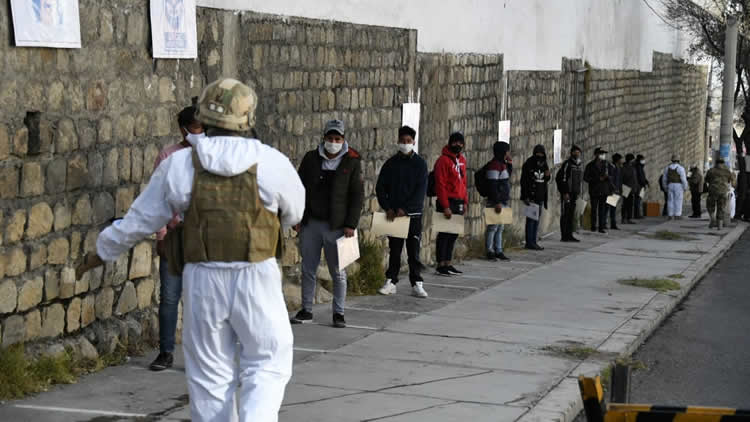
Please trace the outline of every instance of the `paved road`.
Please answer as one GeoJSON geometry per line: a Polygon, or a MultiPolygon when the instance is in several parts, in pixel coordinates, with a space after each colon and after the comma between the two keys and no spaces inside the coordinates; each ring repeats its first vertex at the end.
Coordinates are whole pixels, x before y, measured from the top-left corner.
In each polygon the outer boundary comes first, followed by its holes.
{"type": "Polygon", "coordinates": [[[748,264],[750,260],[750,233],[745,233],[742,237],[708,274],[676,311],[636,353],[635,358],[643,361],[648,368],[634,373],[631,385],[631,402],[677,405],[705,405],[750,408],[750,295],[750,279],[748,275],[748,264]]]}

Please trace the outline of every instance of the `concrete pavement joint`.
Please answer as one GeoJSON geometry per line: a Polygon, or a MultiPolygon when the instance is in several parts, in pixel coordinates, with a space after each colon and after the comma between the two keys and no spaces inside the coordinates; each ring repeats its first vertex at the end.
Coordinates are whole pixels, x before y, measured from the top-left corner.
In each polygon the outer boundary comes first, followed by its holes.
{"type": "Polygon", "coordinates": [[[407,415],[424,411],[439,407],[452,405],[457,404],[462,402],[454,401],[450,402],[438,404],[419,409],[403,412],[382,417],[375,418],[362,420],[361,422],[372,422],[380,420],[388,419],[394,417],[407,415]]]}

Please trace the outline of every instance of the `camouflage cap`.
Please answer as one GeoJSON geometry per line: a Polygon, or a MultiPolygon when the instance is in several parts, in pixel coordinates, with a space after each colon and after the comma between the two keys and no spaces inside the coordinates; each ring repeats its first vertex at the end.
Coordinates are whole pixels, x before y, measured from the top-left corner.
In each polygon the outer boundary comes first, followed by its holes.
{"type": "Polygon", "coordinates": [[[205,87],[198,102],[198,110],[196,114],[196,119],[205,125],[217,127],[232,131],[245,131],[255,124],[255,111],[257,107],[258,97],[254,90],[237,80],[229,78],[221,78],[205,87]]]}

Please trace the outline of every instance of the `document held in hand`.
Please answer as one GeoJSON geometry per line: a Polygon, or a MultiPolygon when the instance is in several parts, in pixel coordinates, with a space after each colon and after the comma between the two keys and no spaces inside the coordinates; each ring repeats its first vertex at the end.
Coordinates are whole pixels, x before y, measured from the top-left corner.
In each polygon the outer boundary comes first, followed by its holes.
{"type": "Polygon", "coordinates": [[[646,188],[644,187],[645,188],[641,188],[639,195],[641,199],[645,199],[646,193],[646,188]]]}
{"type": "Polygon", "coordinates": [[[533,203],[531,203],[525,207],[525,216],[533,220],[539,220],[540,212],[540,208],[539,204],[533,203]]]}
{"type": "Polygon", "coordinates": [[[349,238],[343,236],[337,239],[337,246],[339,270],[341,271],[356,261],[360,258],[360,252],[358,238],[358,232],[355,230],[353,237],[349,238]]]}
{"type": "Polygon", "coordinates": [[[512,224],[513,222],[513,213],[511,208],[507,207],[503,207],[500,213],[497,213],[494,208],[484,208],[485,225],[512,224]]]}
{"type": "Polygon", "coordinates": [[[398,217],[391,221],[387,220],[386,213],[378,212],[374,212],[373,217],[371,231],[375,236],[387,236],[404,239],[408,238],[409,227],[411,218],[409,217],[398,217]]]}
{"type": "Polygon", "coordinates": [[[620,199],[620,196],[616,194],[614,194],[607,197],[607,204],[613,207],[617,207],[618,204],[620,199]]]}
{"type": "Polygon", "coordinates": [[[577,199],[576,202],[576,215],[579,217],[585,213],[585,210],[588,202],[582,199],[577,199]]]}
{"type": "Polygon", "coordinates": [[[632,190],[629,186],[625,185],[623,185],[622,188],[622,196],[625,198],[629,197],[632,190]]]}
{"type": "Polygon", "coordinates": [[[444,216],[442,212],[433,211],[432,218],[432,228],[434,233],[450,233],[462,236],[464,235],[464,216],[454,214],[449,220],[444,216]]]}

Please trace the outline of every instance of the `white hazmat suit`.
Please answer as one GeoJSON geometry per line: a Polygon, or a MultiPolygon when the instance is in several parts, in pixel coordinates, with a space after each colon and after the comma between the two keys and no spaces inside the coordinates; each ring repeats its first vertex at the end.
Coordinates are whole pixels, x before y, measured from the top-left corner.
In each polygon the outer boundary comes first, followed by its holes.
{"type": "MultiPolygon", "coordinates": [[[[241,262],[212,262],[187,264],[183,274],[183,346],[190,402],[191,417],[196,421],[233,421],[237,419],[236,407],[242,422],[277,422],[285,388],[292,374],[293,337],[281,288],[281,273],[274,258],[257,263],[241,262]],[[235,392],[240,403],[235,406],[235,392]]],[[[304,213],[305,190],[294,167],[283,154],[255,139],[232,137],[205,137],[194,144],[203,167],[209,172],[224,176],[234,176],[244,172],[257,163],[257,181],[260,198],[265,208],[274,213],[279,212],[282,226],[288,228],[300,222],[304,213]]],[[[125,217],[102,232],[97,240],[97,254],[105,261],[113,261],[141,240],[165,225],[175,213],[184,213],[190,204],[194,175],[191,149],[184,149],[174,153],[156,169],[146,188],[134,202],[125,217]]]]}
{"type": "Polygon", "coordinates": [[[667,211],[668,217],[682,216],[683,201],[684,193],[688,188],[688,184],[685,170],[679,163],[672,163],[664,170],[662,180],[664,190],[668,194],[667,211]],[[667,175],[670,169],[677,171],[680,178],[680,183],[669,183],[667,175]]]}

